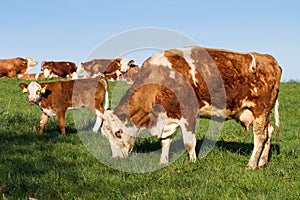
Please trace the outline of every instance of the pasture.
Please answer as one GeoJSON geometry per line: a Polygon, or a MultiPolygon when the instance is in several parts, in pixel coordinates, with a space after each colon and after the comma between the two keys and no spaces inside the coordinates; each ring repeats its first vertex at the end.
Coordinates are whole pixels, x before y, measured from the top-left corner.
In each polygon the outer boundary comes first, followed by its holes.
{"type": "MultiPolygon", "coordinates": [[[[227,121],[215,147],[203,158],[198,158],[196,163],[191,163],[186,152],[175,154],[176,159],[169,165],[161,169],[145,173],[129,173],[111,168],[96,159],[86,148],[81,139],[81,134],[95,134],[90,132],[78,133],[77,125],[74,121],[74,112],[67,111],[66,137],[59,134],[56,118],[51,118],[42,137],[37,135],[41,112],[37,106],[29,105],[26,95],[22,93],[18,85],[23,80],[15,79],[0,79],[0,194],[2,199],[27,199],[31,198],[42,199],[299,199],[300,193],[300,136],[299,132],[300,116],[300,83],[281,83],[279,96],[280,104],[281,133],[279,138],[273,137],[270,158],[270,164],[264,168],[250,171],[245,169],[253,148],[253,139],[252,130],[246,132],[234,121],[227,121]]],[[[134,153],[145,152],[159,147],[159,141],[154,138],[142,138],[137,141],[134,153]]],[[[199,119],[197,138],[199,145],[203,140],[209,120],[199,119]]],[[[120,98],[127,85],[110,83],[112,90],[116,87],[122,86],[121,92],[116,92],[111,96],[120,98]]],[[[124,160],[111,161],[121,166],[125,162],[134,162],[134,155],[124,160]]],[[[159,165],[159,154],[150,161],[152,165],[159,165]]],[[[105,155],[98,155],[109,157],[111,152],[105,151],[105,155]]],[[[112,107],[116,105],[117,100],[111,101],[112,107]]],[[[90,122],[83,122],[88,124],[93,122],[92,117],[90,122]]],[[[274,122],[272,114],[270,121],[274,122]]],[[[85,126],[83,123],[78,126],[85,126]]]]}

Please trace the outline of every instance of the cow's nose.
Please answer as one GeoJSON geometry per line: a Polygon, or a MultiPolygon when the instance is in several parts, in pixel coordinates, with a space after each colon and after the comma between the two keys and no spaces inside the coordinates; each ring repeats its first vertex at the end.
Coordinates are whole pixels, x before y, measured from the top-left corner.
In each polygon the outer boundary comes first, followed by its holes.
{"type": "Polygon", "coordinates": [[[35,103],[35,99],[29,99],[29,103],[32,104],[34,104],[35,103]]]}

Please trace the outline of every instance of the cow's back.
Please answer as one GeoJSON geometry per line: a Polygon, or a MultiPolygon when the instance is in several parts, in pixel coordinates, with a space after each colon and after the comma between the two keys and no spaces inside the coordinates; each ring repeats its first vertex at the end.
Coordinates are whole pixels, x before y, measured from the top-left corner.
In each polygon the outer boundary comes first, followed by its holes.
{"type": "MultiPolygon", "coordinates": [[[[254,53],[241,53],[224,50],[198,47],[187,47],[183,48],[169,50],[157,54],[144,61],[142,69],[152,66],[165,67],[165,71],[171,75],[170,71],[174,70],[183,75],[192,87],[193,87],[198,100],[200,110],[205,110],[201,114],[206,117],[210,117],[212,113],[205,112],[210,109],[221,110],[226,108],[226,118],[231,119],[242,107],[251,108],[255,106],[253,110],[254,116],[260,116],[265,110],[269,114],[275,102],[281,77],[281,69],[274,58],[269,55],[254,53]]],[[[139,73],[139,79],[144,79],[150,76],[153,70],[149,73],[139,73]]]]}

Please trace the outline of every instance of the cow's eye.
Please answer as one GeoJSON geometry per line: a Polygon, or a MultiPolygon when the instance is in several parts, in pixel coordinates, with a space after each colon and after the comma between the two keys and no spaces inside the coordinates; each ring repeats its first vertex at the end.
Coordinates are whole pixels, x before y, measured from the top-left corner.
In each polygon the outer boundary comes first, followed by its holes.
{"type": "Polygon", "coordinates": [[[39,95],[40,92],[38,91],[36,91],[36,95],[39,95]]]}
{"type": "Polygon", "coordinates": [[[120,139],[122,138],[122,133],[123,133],[122,129],[120,129],[116,132],[115,133],[116,137],[120,139]]]}

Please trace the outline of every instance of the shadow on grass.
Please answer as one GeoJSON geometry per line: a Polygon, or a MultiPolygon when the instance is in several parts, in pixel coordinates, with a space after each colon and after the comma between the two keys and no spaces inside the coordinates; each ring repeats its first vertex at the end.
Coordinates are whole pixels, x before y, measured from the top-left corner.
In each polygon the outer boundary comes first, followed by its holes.
{"type": "MultiPolygon", "coordinates": [[[[215,145],[210,148],[217,148],[222,150],[223,151],[227,151],[241,155],[249,155],[252,153],[253,147],[253,143],[235,142],[230,142],[222,140],[220,141],[214,142],[216,141],[211,141],[211,145],[215,145]]],[[[150,139],[146,140],[145,139],[135,144],[134,151],[138,153],[145,153],[162,150],[161,149],[161,145],[159,140],[150,139]]],[[[176,140],[171,143],[170,152],[174,152],[180,148],[181,148],[185,150],[182,140],[176,140]]],[[[277,144],[271,144],[270,153],[270,158],[274,152],[277,155],[281,154],[280,153],[280,146],[277,144]]],[[[201,140],[197,140],[196,149],[197,157],[201,149],[204,139],[199,139],[201,140]]],[[[207,145],[209,145],[209,142],[206,138],[207,145]]]]}

